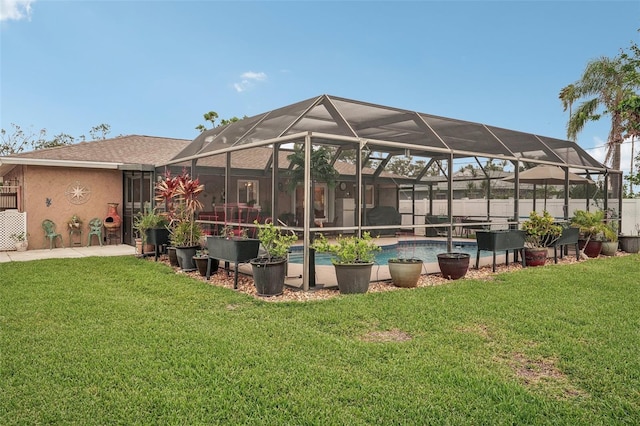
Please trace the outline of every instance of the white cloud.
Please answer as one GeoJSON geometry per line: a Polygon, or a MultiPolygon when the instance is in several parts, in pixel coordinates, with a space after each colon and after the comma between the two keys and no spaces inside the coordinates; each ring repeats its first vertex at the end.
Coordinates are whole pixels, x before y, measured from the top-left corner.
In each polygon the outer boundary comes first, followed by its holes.
{"type": "Polygon", "coordinates": [[[26,19],[30,20],[32,10],[31,5],[35,0],[0,0],[0,21],[13,20],[19,20],[26,19]]]}
{"type": "Polygon", "coordinates": [[[262,72],[255,72],[249,71],[244,73],[240,76],[242,80],[239,82],[233,84],[233,86],[237,92],[242,92],[247,90],[253,87],[256,82],[261,82],[267,80],[267,75],[262,72]]]}

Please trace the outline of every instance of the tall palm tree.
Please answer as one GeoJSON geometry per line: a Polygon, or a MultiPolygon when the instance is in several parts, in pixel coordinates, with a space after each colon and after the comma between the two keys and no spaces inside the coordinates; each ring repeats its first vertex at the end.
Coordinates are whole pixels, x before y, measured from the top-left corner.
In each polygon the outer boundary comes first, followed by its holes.
{"type": "Polygon", "coordinates": [[[559,94],[559,98],[562,102],[563,106],[563,112],[569,110],[569,115],[570,119],[572,115],[572,105],[578,98],[576,91],[576,88],[574,84],[570,84],[561,90],[559,94]]]}
{"type": "Polygon", "coordinates": [[[571,105],[574,100],[585,99],[570,116],[567,126],[567,137],[572,140],[576,139],[578,133],[582,131],[587,122],[599,120],[603,114],[609,114],[611,118],[611,126],[608,137],[605,163],[611,165],[613,169],[620,170],[620,148],[623,141],[623,134],[622,117],[617,107],[631,88],[629,86],[630,79],[626,77],[626,73],[630,72],[623,59],[619,56],[615,58],[602,57],[589,62],[580,80],[562,89],[560,96],[564,104],[571,105]]]}

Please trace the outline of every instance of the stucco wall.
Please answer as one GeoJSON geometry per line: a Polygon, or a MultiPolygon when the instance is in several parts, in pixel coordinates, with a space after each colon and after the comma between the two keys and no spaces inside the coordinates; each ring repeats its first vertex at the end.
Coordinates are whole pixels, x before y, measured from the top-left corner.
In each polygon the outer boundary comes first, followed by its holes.
{"type": "MultiPolygon", "coordinates": [[[[24,209],[27,213],[27,229],[30,234],[30,239],[29,249],[39,249],[45,247],[44,233],[40,225],[44,219],[50,219],[56,223],[58,232],[62,234],[65,247],[70,245],[67,223],[72,215],[77,214],[83,221],[83,227],[82,246],[86,245],[88,234],[88,223],[93,217],[105,218],[108,210],[107,203],[114,202],[119,203],[118,212],[122,217],[123,184],[122,172],[118,170],[89,169],[33,166],[24,166],[23,184],[24,204],[24,209]],[[88,196],[74,196],[73,191],[74,187],[88,191],[88,196]]],[[[78,241],[77,236],[74,241],[78,241]]]]}

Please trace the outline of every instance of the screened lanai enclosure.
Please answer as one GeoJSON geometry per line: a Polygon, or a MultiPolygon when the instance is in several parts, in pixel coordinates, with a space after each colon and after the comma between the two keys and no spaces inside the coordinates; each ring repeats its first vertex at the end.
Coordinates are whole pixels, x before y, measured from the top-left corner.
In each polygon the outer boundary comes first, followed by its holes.
{"type": "Polygon", "coordinates": [[[182,152],[157,172],[168,168],[177,174],[185,167],[206,186],[201,200],[205,207],[199,215],[200,222],[214,235],[224,226],[255,230],[254,221],[272,220],[283,227],[299,234],[304,242],[303,269],[303,289],[308,290],[313,261],[310,257],[309,245],[314,233],[357,234],[368,231],[375,235],[436,235],[446,239],[451,252],[453,238],[466,236],[479,227],[515,227],[534,210],[548,209],[558,221],[568,221],[575,209],[606,209],[620,221],[622,175],[605,167],[574,142],[327,95],[322,95],[203,132],[182,152]],[[520,181],[520,173],[543,165],[558,167],[564,178],[561,182],[520,181]],[[575,183],[574,175],[585,179],[575,183]]]}

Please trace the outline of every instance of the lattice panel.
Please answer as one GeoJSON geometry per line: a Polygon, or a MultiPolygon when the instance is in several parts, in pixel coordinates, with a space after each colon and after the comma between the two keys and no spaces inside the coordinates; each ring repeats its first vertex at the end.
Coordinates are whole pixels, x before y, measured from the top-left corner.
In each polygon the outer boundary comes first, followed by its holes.
{"type": "Polygon", "coordinates": [[[17,211],[5,211],[0,213],[0,250],[15,250],[15,242],[10,237],[12,234],[16,234],[22,232],[27,232],[26,226],[27,220],[26,211],[24,214],[17,211]]]}

